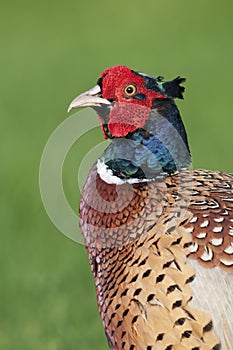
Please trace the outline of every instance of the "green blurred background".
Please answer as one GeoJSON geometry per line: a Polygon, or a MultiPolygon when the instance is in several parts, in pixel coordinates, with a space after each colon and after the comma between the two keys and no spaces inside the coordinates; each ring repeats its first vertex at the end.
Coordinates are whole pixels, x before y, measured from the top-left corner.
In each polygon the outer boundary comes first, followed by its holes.
{"type": "MultiPolygon", "coordinates": [[[[111,1],[82,2],[78,0],[56,1],[31,1],[23,0],[1,3],[0,25],[1,49],[0,59],[1,159],[1,199],[0,203],[1,223],[0,262],[0,349],[9,350],[46,349],[50,350],[97,349],[108,349],[97,310],[94,287],[84,247],[73,242],[62,235],[51,223],[41,203],[38,182],[39,163],[44,146],[51,133],[67,116],[66,107],[75,95],[94,85],[101,71],[107,67],[117,64],[124,64],[140,71],[172,78],[178,75],[187,77],[185,100],[178,103],[189,135],[195,167],[200,167],[233,171],[232,152],[232,132],[233,128],[232,107],[232,82],[233,64],[232,31],[233,27],[232,16],[233,4],[232,0],[215,1],[211,0],[145,1],[111,1]]],[[[77,170],[79,158],[75,149],[67,158],[64,170],[64,184],[67,196],[73,208],[78,207],[77,170]]],[[[102,140],[100,131],[88,135],[82,141],[84,155],[89,146],[102,140]]]]}

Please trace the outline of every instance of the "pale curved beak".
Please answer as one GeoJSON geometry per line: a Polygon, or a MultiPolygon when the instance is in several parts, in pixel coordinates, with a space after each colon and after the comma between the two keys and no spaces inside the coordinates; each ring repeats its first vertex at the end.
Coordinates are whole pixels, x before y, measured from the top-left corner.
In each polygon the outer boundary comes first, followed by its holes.
{"type": "Polygon", "coordinates": [[[109,101],[101,97],[101,89],[99,85],[97,85],[85,92],[76,97],[71,103],[68,108],[68,112],[72,111],[71,110],[71,109],[76,108],[92,106],[99,106],[99,107],[103,104],[109,105],[112,103],[109,101]]]}

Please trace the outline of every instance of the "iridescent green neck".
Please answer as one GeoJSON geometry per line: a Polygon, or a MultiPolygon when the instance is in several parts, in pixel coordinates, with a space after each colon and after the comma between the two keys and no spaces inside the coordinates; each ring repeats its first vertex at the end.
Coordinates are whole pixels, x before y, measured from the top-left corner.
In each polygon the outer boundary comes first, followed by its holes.
{"type": "Polygon", "coordinates": [[[185,129],[178,110],[175,104],[172,100],[163,100],[161,101],[156,101],[156,109],[152,109],[150,116],[143,129],[138,129],[133,133],[129,133],[126,137],[118,138],[113,138],[110,144],[101,156],[99,160],[105,167],[105,171],[122,180],[128,182],[135,180],[135,182],[149,180],[153,179],[160,175],[165,173],[169,174],[174,173],[182,168],[187,168],[191,162],[191,158],[185,129]]]}

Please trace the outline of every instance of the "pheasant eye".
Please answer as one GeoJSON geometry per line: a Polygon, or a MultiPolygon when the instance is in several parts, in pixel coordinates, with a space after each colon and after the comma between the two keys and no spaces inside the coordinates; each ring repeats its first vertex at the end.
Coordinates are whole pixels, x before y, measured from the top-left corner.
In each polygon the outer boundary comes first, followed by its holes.
{"type": "Polygon", "coordinates": [[[130,97],[136,94],[137,90],[137,88],[134,84],[131,84],[127,85],[124,89],[124,94],[129,97],[130,97]]]}

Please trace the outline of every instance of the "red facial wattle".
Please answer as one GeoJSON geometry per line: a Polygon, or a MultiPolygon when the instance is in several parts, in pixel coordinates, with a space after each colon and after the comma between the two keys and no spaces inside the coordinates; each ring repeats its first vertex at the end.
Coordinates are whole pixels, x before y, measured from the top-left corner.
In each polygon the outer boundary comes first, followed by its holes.
{"type": "Polygon", "coordinates": [[[134,103],[120,102],[116,102],[113,109],[111,110],[109,118],[108,128],[113,137],[125,137],[128,133],[133,132],[139,128],[142,128],[145,124],[149,116],[151,110],[150,107],[139,105],[141,104],[134,103]]]}
{"type": "MultiPolygon", "coordinates": [[[[106,70],[101,74],[102,82],[102,97],[113,101],[114,105],[109,114],[108,129],[113,137],[124,137],[129,133],[143,127],[149,117],[152,106],[152,101],[157,98],[167,98],[167,97],[155,91],[147,89],[145,86],[145,79],[130,69],[124,66],[116,66],[106,70]],[[146,98],[142,100],[134,98],[125,94],[125,88],[130,84],[137,88],[137,94],[143,94],[146,98]]],[[[101,118],[100,117],[101,127],[105,138],[107,138],[105,131],[104,131],[101,118]]]]}

